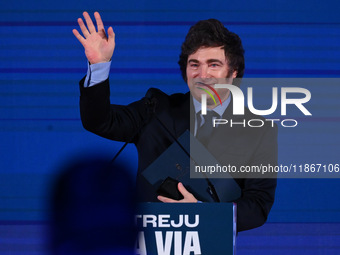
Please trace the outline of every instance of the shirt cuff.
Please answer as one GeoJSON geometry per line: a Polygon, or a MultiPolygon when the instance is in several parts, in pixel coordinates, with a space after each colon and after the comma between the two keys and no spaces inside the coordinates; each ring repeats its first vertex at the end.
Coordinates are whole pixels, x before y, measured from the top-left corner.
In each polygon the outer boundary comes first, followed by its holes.
{"type": "Polygon", "coordinates": [[[88,62],[88,68],[87,73],[84,84],[84,87],[90,87],[100,83],[106,80],[109,76],[111,61],[107,62],[99,63],[95,64],[91,64],[91,66],[88,62]]]}

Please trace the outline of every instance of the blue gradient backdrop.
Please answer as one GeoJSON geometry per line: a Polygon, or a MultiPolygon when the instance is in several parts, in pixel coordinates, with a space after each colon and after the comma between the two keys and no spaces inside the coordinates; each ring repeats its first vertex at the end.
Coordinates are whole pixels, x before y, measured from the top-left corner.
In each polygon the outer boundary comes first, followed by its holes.
{"type": "MultiPolygon", "coordinates": [[[[182,81],[177,63],[181,44],[190,26],[200,19],[218,18],[232,31],[240,35],[246,50],[246,66],[245,77],[303,77],[340,78],[340,3],[336,1],[216,1],[111,1],[19,1],[1,2],[0,11],[0,230],[0,254],[21,254],[22,250],[9,248],[8,243],[20,242],[20,235],[7,236],[6,226],[12,226],[12,231],[19,225],[31,226],[35,229],[46,220],[46,203],[50,186],[60,164],[70,157],[90,150],[112,156],[123,144],[103,139],[85,131],[80,123],[78,81],[85,75],[87,63],[82,47],[72,34],[72,29],[77,27],[76,19],[86,10],[90,12],[99,11],[106,27],[113,26],[116,34],[116,46],[111,67],[111,101],[120,104],[126,104],[142,97],[149,87],[157,87],[168,93],[187,92],[187,85],[182,81]]],[[[335,254],[339,254],[340,194],[339,179],[311,180],[306,179],[286,180],[279,179],[278,184],[276,202],[266,225],[262,228],[239,234],[239,254],[335,254]]],[[[280,163],[339,163],[340,125],[340,86],[323,86],[308,88],[312,93],[311,107],[314,111],[311,119],[301,121],[295,130],[280,128],[279,146],[280,163]]],[[[137,168],[137,156],[134,148],[131,144],[121,156],[126,158],[132,169],[137,168]]],[[[263,101],[259,105],[268,103],[268,88],[256,88],[256,93],[263,101]]],[[[22,254],[33,252],[39,241],[34,241],[36,246],[32,246],[22,254]]]]}

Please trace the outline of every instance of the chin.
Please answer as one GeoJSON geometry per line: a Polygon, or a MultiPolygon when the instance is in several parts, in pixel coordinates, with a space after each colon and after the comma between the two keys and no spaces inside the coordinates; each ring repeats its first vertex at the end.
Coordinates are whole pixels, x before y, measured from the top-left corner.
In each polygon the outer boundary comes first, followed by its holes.
{"type": "Polygon", "coordinates": [[[215,103],[211,98],[208,98],[207,101],[207,107],[210,108],[214,108],[219,105],[221,104],[219,103],[218,101],[216,106],[215,103]]]}

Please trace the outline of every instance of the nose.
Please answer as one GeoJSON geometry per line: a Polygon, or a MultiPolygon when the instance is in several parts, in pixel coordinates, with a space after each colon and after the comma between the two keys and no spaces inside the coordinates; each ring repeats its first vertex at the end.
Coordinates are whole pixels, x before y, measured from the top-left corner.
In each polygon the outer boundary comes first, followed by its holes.
{"type": "Polygon", "coordinates": [[[204,65],[202,65],[200,71],[200,77],[204,79],[206,78],[210,78],[210,76],[208,66],[204,65]]]}

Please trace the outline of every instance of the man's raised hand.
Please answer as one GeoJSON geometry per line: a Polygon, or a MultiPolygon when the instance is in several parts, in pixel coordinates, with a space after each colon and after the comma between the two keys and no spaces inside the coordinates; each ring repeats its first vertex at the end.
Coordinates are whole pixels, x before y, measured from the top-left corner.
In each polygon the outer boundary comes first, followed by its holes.
{"type": "Polygon", "coordinates": [[[111,26],[107,31],[108,37],[105,31],[104,26],[99,13],[95,11],[94,15],[96,20],[97,27],[97,31],[88,13],[84,11],[83,15],[86,22],[87,28],[82,19],[78,17],[78,23],[83,35],[83,36],[75,29],[72,31],[75,36],[80,42],[83,46],[85,50],[85,54],[88,60],[92,64],[103,62],[109,62],[114,52],[115,44],[115,35],[111,26]]]}

